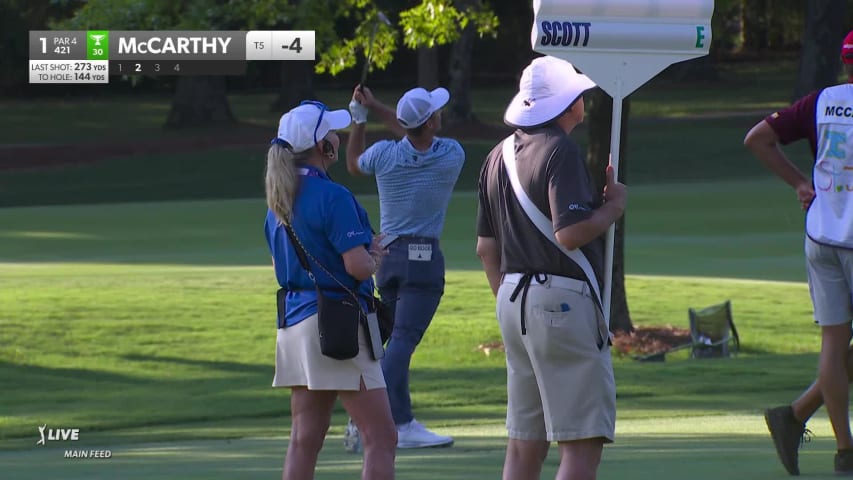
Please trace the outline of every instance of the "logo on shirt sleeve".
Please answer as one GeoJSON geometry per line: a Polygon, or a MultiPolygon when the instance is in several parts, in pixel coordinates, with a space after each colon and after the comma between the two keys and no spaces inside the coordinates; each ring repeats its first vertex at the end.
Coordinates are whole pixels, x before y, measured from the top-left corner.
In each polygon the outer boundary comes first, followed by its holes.
{"type": "Polygon", "coordinates": [[[592,210],[588,205],[577,203],[571,203],[568,207],[569,212],[570,211],[576,211],[587,212],[592,210]]]}

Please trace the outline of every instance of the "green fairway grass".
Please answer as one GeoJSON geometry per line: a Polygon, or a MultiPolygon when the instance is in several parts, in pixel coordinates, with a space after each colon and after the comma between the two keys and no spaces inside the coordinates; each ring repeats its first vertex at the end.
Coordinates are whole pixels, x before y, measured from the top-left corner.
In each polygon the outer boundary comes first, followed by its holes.
{"type": "MultiPolygon", "coordinates": [[[[243,145],[202,147],[222,136],[244,135],[249,143],[265,128],[271,136],[280,114],[267,108],[275,96],[268,93],[240,93],[230,96],[231,106],[242,123],[235,127],[168,130],[161,127],[169,109],[170,97],[155,94],[56,99],[0,100],[9,128],[0,130],[0,144],[86,144],[134,142],[164,143],[160,152],[126,156],[93,152],[89,163],[0,172],[0,207],[19,206],[262,197],[266,141],[243,145]],[[200,146],[192,151],[170,152],[169,141],[193,141],[200,146]],[[46,135],[41,127],[46,117],[64,126],[46,135]],[[92,121],[77,118],[83,110],[92,121]]],[[[662,75],[631,95],[631,114],[626,135],[627,151],[623,169],[628,185],[706,182],[720,180],[767,177],[767,173],[741,144],[747,130],[764,116],[788,103],[796,66],[793,62],[737,63],[720,65],[719,82],[675,82],[662,75]]],[[[502,126],[502,114],[515,89],[509,86],[472,89],[473,112],[486,124],[502,126]]],[[[457,191],[475,191],[481,162],[500,138],[461,138],[468,159],[457,184],[457,191]]],[[[371,178],[354,178],[345,172],[345,151],[341,151],[340,163],[331,170],[336,179],[360,194],[375,193],[375,184],[371,178]]],[[[795,162],[807,171],[812,159],[804,142],[785,148],[795,162]]],[[[346,105],[350,89],[320,90],[317,94],[331,105],[346,105]]],[[[585,148],[587,132],[582,124],[573,136],[585,148]]],[[[402,91],[394,90],[381,93],[390,105],[402,91]]],[[[368,123],[373,132],[381,130],[379,122],[368,123]]]]}
{"type": "MultiPolygon", "coordinates": [[[[93,156],[86,163],[0,172],[0,479],[279,479],[289,431],[289,391],[270,388],[274,367],[276,284],[263,234],[265,142],[253,143],[260,131],[273,132],[281,113],[268,108],[277,95],[267,92],[230,92],[229,103],[240,124],[227,128],[163,129],[172,95],[159,93],[0,100],[6,124],[0,131],[0,156],[5,145],[79,145],[93,156]],[[35,446],[41,426],[80,429],[80,441],[35,446]],[[97,145],[141,143],[161,146],[136,155],[98,153],[97,145]],[[64,459],[63,449],[111,449],[111,459],[64,459]],[[200,148],[176,152],[175,141],[195,142],[200,148]],[[215,139],[228,136],[229,147],[215,139]]],[[[631,95],[624,168],[629,191],[625,243],[626,290],[634,325],[688,327],[687,309],[731,300],[742,351],[730,359],[690,360],[688,349],[666,355],[666,362],[636,362],[629,353],[613,351],[617,390],[617,442],[606,447],[599,479],[786,479],[762,419],[762,409],[791,402],[814,379],[821,336],[812,319],[803,255],[803,214],[792,190],[769,175],[742,145],[744,134],[763,116],[789,103],[798,65],[793,61],[719,63],[716,79],[676,81],[672,71],[660,75],[631,95]]],[[[412,360],[412,398],[417,418],[432,429],[455,437],[454,448],[398,451],[397,479],[499,479],[505,451],[506,370],[503,352],[481,346],[500,341],[492,296],[475,253],[476,189],[481,162],[499,139],[480,134],[461,139],[467,159],[451,202],[441,243],[448,269],[445,295],[430,329],[412,360]]],[[[320,480],[358,477],[362,457],[345,453],[341,443],[346,414],[338,405],[316,474],[320,480]]],[[[826,415],[821,411],[808,425],[817,437],[800,451],[802,479],[829,477],[835,445],[826,415]]],[[[515,85],[490,85],[470,91],[474,115],[487,126],[499,126],[515,85]]],[[[358,195],[379,230],[375,180],[347,175],[343,150],[331,174],[358,195]]],[[[347,105],[352,88],[319,88],[317,97],[336,109],[347,105]]],[[[784,149],[801,168],[810,171],[811,155],[803,142],[784,149]]],[[[376,90],[383,102],[393,105],[405,87],[376,90]]],[[[552,449],[542,478],[554,477],[559,457],[552,449]]],[[[572,136],[585,148],[587,132],[583,124],[572,136]]],[[[368,126],[377,135],[381,127],[374,117],[368,126]]]]}
{"type": "MultiPolygon", "coordinates": [[[[288,392],[270,388],[273,370],[275,282],[263,238],[263,199],[0,208],[0,424],[0,477],[22,479],[51,475],[66,478],[267,478],[279,475],[288,431],[288,392]],[[60,449],[36,447],[37,426],[79,428],[81,440],[68,448],[109,448],[115,457],[109,460],[65,460],[60,449]]],[[[615,352],[619,441],[606,450],[600,478],[784,478],[759,416],[763,407],[791,401],[814,377],[819,341],[803,276],[802,216],[792,192],[778,182],[763,180],[642,185],[630,188],[626,244],[627,291],[635,324],[687,326],[687,309],[731,299],[743,352],[735,359],[691,361],[684,352],[667,356],[666,363],[641,363],[615,352]]],[[[419,420],[458,439],[453,449],[400,452],[398,478],[497,478],[506,444],[502,426],[506,403],[504,357],[499,350],[486,355],[478,346],[499,340],[492,298],[474,252],[476,195],[464,192],[453,195],[442,243],[448,265],[446,294],[432,326],[413,360],[412,397],[419,420]]],[[[357,475],[360,458],[343,453],[340,442],[345,416],[339,407],[318,471],[320,480],[357,475]]],[[[822,415],[810,426],[821,436],[803,455],[804,473],[828,474],[832,450],[828,423],[822,415]]],[[[373,219],[379,218],[376,197],[361,196],[373,219]]],[[[553,452],[545,470],[550,475],[557,467],[553,452]]]]}
{"type": "MultiPolygon", "coordinates": [[[[278,415],[286,408],[282,393],[269,388],[274,325],[271,300],[276,287],[262,235],[263,202],[259,200],[217,201],[0,209],[0,376],[17,387],[0,399],[3,438],[27,437],[36,423],[82,424],[92,430],[278,415]]],[[[813,369],[817,330],[809,321],[810,310],[806,285],[765,280],[802,280],[800,217],[790,193],[770,182],[757,181],[741,183],[637,187],[632,193],[627,237],[628,293],[634,320],[639,324],[687,325],[686,308],[731,299],[744,346],[743,362],[677,362],[663,370],[625,362],[616,369],[632,381],[620,384],[620,398],[631,406],[622,414],[641,417],[666,408],[691,415],[751,408],[776,396],[780,390],[791,393],[808,381],[813,369]],[[791,380],[782,386],[765,373],[783,364],[791,380]],[[704,383],[714,375],[738,380],[721,391],[704,383]],[[711,204],[704,199],[721,187],[727,191],[711,204]],[[766,281],[713,279],[702,276],[762,279],[766,281]],[[693,396],[717,391],[711,398],[693,396]]],[[[493,301],[473,251],[475,196],[458,193],[452,202],[443,243],[449,267],[447,292],[435,323],[415,359],[414,383],[424,388],[413,393],[420,412],[428,418],[481,420],[499,417],[504,402],[503,361],[499,353],[486,357],[477,345],[500,339],[492,310],[493,301]],[[477,395],[471,395],[471,378],[477,378],[477,395]]],[[[365,203],[376,219],[377,200],[367,196],[365,203]]]]}
{"type": "MultiPolygon", "coordinates": [[[[629,201],[627,213],[626,264],[629,273],[805,281],[802,252],[803,216],[792,190],[780,182],[772,180],[661,184],[629,187],[629,201]]],[[[55,262],[216,265],[268,265],[268,257],[262,235],[262,225],[265,208],[262,198],[249,200],[123,204],[57,207],[0,208],[0,262],[55,262]]],[[[474,254],[477,195],[463,192],[455,195],[448,212],[443,244],[450,269],[480,269],[479,261],[474,254]]],[[[364,196],[365,204],[378,231],[378,203],[375,196],[364,196]]]]}
{"type": "MultiPolygon", "coordinates": [[[[0,207],[36,205],[55,205],[175,200],[262,197],[266,144],[199,149],[191,152],[147,154],[108,159],[97,162],[28,170],[0,171],[0,207]]],[[[750,117],[697,119],[687,122],[677,120],[632,118],[627,155],[623,167],[628,185],[689,184],[723,180],[765,178],[768,174],[743,146],[742,141],[746,132],[761,116],[750,117]]],[[[463,140],[466,162],[456,185],[456,191],[476,191],[481,164],[499,139],[491,140],[463,140]]],[[[376,193],[375,180],[370,177],[352,177],[345,170],[345,152],[341,150],[339,162],[330,171],[333,177],[359,194],[376,193]]],[[[796,144],[786,148],[792,159],[807,171],[810,160],[807,144],[796,144]]],[[[574,136],[582,145],[586,143],[586,132],[581,128],[574,136]]],[[[724,184],[716,184],[720,194],[726,194],[728,189],[724,184]]]]}
{"type": "MultiPolygon", "coordinates": [[[[0,399],[3,436],[30,437],[36,424],[78,425],[91,431],[219,419],[281,415],[286,409],[285,392],[271,390],[274,316],[269,305],[275,289],[267,267],[191,267],[97,265],[10,267],[0,283],[0,303],[12,307],[3,311],[0,338],[0,376],[15,387],[0,399]]],[[[617,376],[631,379],[620,385],[619,396],[628,406],[623,416],[694,415],[749,409],[808,382],[814,367],[818,330],[810,324],[807,291],[803,284],[716,281],[696,279],[630,277],[628,288],[638,323],[686,325],[686,307],[731,298],[744,347],[743,360],[716,363],[710,372],[707,362],[676,362],[662,370],[627,361],[617,369],[617,376]],[[787,382],[766,373],[782,367],[791,379],[787,382]]],[[[470,421],[499,418],[505,402],[503,355],[484,355],[477,345],[500,338],[492,310],[493,300],[481,273],[455,271],[448,274],[447,293],[432,327],[414,360],[413,397],[420,416],[470,421]]]]}
{"type": "MultiPolygon", "coordinates": [[[[758,414],[646,420],[617,421],[617,442],[605,447],[599,478],[625,478],[648,480],[689,478],[693,480],[718,480],[722,478],[744,478],[764,480],[789,478],[776,459],[772,445],[764,432],[763,420],[758,414]]],[[[79,448],[111,448],[112,458],[107,460],[79,460],[63,459],[63,450],[56,448],[34,449],[24,452],[0,453],[0,464],[11,478],[23,480],[57,477],[70,480],[100,478],[144,479],[152,477],[182,479],[257,479],[278,477],[287,443],[285,437],[123,445],[114,446],[89,442],[79,448]]],[[[501,426],[490,425],[481,427],[445,427],[445,431],[456,438],[453,448],[398,451],[396,464],[398,478],[414,480],[451,479],[499,479],[506,440],[501,426]]],[[[818,418],[809,426],[819,437],[801,450],[800,463],[803,479],[824,478],[831,475],[833,446],[830,427],[826,418],[818,418]]],[[[316,479],[358,478],[362,456],[344,453],[340,431],[333,431],[327,439],[319,461],[316,479]]],[[[554,478],[559,456],[553,449],[545,463],[543,478],[554,478]]]]}
{"type": "MultiPolygon", "coordinates": [[[[189,136],[200,138],[210,134],[209,129],[167,130],[162,128],[170,108],[171,96],[167,94],[135,93],[133,94],[89,96],[73,98],[17,99],[1,99],[0,105],[7,123],[6,128],[0,129],[0,144],[51,144],[165,140],[189,136]],[[46,118],[62,127],[45,132],[43,126],[46,118]],[[86,119],[80,119],[80,112],[86,112],[86,119]]],[[[674,82],[671,76],[662,75],[643,86],[630,97],[633,114],[642,117],[664,117],[677,118],[699,114],[762,111],[769,112],[789,103],[792,87],[796,79],[797,61],[775,61],[732,62],[718,64],[718,80],[674,82]]],[[[273,128],[281,113],[269,109],[276,97],[270,93],[238,93],[228,96],[234,116],[245,124],[273,128]]],[[[471,93],[474,114],[485,123],[502,125],[503,112],[516,90],[515,84],[474,88],[471,93]]],[[[343,108],[350,100],[352,87],[319,89],[315,96],[334,108],[343,108]]],[[[377,88],[376,93],[385,103],[393,105],[406,88],[377,88]]]]}

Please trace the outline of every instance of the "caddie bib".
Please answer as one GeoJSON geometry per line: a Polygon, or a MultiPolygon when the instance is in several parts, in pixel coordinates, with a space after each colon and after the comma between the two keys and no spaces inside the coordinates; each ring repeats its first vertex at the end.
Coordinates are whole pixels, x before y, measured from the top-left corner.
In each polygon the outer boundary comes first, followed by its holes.
{"type": "Polygon", "coordinates": [[[853,248],[853,83],[826,88],[819,94],[816,107],[817,149],[813,175],[816,196],[808,211],[806,219],[806,232],[814,240],[820,243],[848,248],[853,248]]]}

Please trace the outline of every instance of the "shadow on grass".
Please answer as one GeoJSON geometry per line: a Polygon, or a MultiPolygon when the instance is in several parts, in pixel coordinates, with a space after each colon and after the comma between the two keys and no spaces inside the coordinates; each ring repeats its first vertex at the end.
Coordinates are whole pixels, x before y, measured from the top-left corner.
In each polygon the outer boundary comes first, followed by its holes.
{"type": "MultiPolygon", "coordinates": [[[[198,422],[224,422],[237,419],[289,416],[288,390],[270,388],[273,365],[219,361],[194,360],[152,355],[125,355],[120,361],[127,362],[132,374],[75,368],[48,368],[0,361],[0,377],[9,388],[0,398],[3,426],[0,438],[27,438],[34,435],[36,425],[48,424],[74,427],[92,431],[107,431],[198,422]]],[[[714,361],[687,361],[647,364],[624,361],[615,362],[619,417],[625,419],[690,417],[739,413],[755,415],[767,406],[791,401],[813,380],[815,360],[813,353],[740,358],[714,361]]],[[[418,418],[431,426],[474,425],[503,422],[506,405],[506,373],[502,366],[451,368],[416,368],[410,373],[413,408],[418,418]]],[[[174,438],[186,437],[181,433],[175,433],[174,438]]],[[[343,413],[339,405],[335,413],[343,413]]]]}
{"type": "Polygon", "coordinates": [[[201,360],[168,356],[129,354],[119,357],[129,361],[147,362],[168,363],[193,366],[219,371],[237,373],[268,374],[270,370],[271,366],[266,364],[252,364],[235,362],[219,361],[201,360]]]}
{"type": "MultiPolygon", "coordinates": [[[[113,458],[107,462],[72,462],[62,459],[62,451],[57,449],[34,449],[26,452],[0,453],[0,463],[11,477],[22,480],[41,478],[48,476],[69,479],[98,478],[123,478],[129,480],[155,477],[166,479],[203,478],[214,480],[229,478],[258,479],[279,476],[287,442],[283,439],[247,439],[234,441],[201,441],[121,446],[113,448],[113,458]]],[[[626,478],[645,480],[688,478],[692,480],[718,480],[722,478],[747,478],[757,480],[788,478],[779,464],[768,438],[751,435],[711,433],[675,433],[668,435],[633,435],[618,437],[616,443],[605,448],[599,473],[600,478],[626,478]]],[[[410,480],[455,479],[482,480],[500,478],[507,438],[496,434],[455,435],[456,444],[451,448],[399,451],[396,460],[397,478],[410,480]]],[[[358,477],[363,457],[344,453],[339,435],[329,435],[319,458],[316,479],[323,480],[358,477]]],[[[822,439],[801,456],[801,465],[804,475],[825,475],[831,473],[831,447],[829,439],[822,439]]],[[[544,464],[542,478],[553,478],[559,463],[559,456],[553,447],[544,464]]],[[[696,428],[685,421],[679,428],[688,431],[696,428]]]]}
{"type": "MultiPolygon", "coordinates": [[[[91,382],[96,383],[110,383],[120,385],[137,385],[145,383],[153,383],[157,381],[140,377],[107,371],[79,368],[51,368],[32,365],[18,364],[0,360],[0,376],[11,383],[14,387],[16,392],[21,392],[28,389],[60,390],[79,388],[79,385],[91,382]]],[[[4,398],[11,398],[11,395],[4,398]]]]}

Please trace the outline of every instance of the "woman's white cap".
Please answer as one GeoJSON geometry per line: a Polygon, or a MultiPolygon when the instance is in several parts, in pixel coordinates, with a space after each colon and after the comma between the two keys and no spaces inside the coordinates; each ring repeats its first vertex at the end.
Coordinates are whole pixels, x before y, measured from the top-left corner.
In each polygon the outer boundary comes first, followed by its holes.
{"type": "Polygon", "coordinates": [[[352,121],[350,113],[346,109],[334,110],[328,110],[326,106],[320,102],[314,101],[306,101],[283,115],[280,120],[277,137],[273,142],[282,141],[289,145],[294,153],[306,151],[315,145],[325,137],[329,131],[336,130],[348,127],[352,121]]]}

